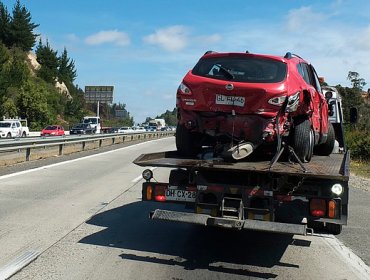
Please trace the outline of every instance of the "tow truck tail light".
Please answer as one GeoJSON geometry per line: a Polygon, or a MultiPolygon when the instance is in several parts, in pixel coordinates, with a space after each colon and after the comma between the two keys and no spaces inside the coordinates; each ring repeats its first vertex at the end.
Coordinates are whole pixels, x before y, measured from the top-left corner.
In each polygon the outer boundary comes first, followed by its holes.
{"type": "Polygon", "coordinates": [[[335,218],[336,216],[336,204],[335,200],[330,200],[328,204],[328,217],[331,218],[335,218]]]}
{"type": "Polygon", "coordinates": [[[148,200],[152,200],[153,189],[151,185],[149,185],[148,187],[147,185],[146,192],[146,199],[148,200]]]}
{"type": "Polygon", "coordinates": [[[326,201],[323,199],[319,199],[315,198],[310,200],[310,212],[312,216],[317,217],[324,217],[326,214],[326,201]]]}
{"type": "Polygon", "coordinates": [[[166,195],[165,197],[166,187],[164,186],[157,185],[155,189],[155,194],[154,199],[157,201],[162,202],[166,201],[166,195]]]}

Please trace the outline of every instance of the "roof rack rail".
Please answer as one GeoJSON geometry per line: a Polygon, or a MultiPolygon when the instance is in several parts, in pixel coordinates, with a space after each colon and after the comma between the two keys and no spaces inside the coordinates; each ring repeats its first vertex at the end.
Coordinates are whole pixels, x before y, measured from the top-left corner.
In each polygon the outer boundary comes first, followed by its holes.
{"type": "Polygon", "coordinates": [[[203,54],[205,55],[214,53],[218,53],[217,52],[210,50],[208,51],[207,51],[203,54]]]}
{"type": "Polygon", "coordinates": [[[284,57],[284,58],[289,59],[290,59],[294,56],[299,58],[302,59],[303,59],[303,58],[296,54],[289,52],[287,52],[284,57]]]}

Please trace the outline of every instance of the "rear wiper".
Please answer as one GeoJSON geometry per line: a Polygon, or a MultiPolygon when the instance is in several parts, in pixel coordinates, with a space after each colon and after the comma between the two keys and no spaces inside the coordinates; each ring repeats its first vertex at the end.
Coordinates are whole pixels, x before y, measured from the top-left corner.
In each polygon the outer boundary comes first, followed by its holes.
{"type": "Polygon", "coordinates": [[[226,78],[230,79],[228,80],[233,80],[235,78],[234,75],[230,72],[231,71],[218,64],[217,65],[224,74],[226,74],[226,78]]]}

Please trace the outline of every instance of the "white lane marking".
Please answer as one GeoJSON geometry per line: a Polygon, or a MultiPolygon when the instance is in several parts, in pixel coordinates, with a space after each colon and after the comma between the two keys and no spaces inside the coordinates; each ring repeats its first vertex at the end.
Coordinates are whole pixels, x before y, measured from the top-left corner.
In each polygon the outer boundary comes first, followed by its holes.
{"type": "Polygon", "coordinates": [[[334,236],[329,234],[320,234],[320,236],[322,236],[324,241],[336,252],[343,257],[350,266],[355,274],[360,278],[358,279],[370,279],[370,270],[369,266],[366,265],[363,260],[354,253],[351,249],[347,247],[339,240],[334,236]]]}
{"type": "MultiPolygon", "coordinates": [[[[134,179],[130,182],[135,183],[136,183],[142,179],[143,179],[142,176],[143,175],[140,175],[134,179]]],[[[158,167],[151,167],[150,170],[153,171],[158,167]]]]}
{"type": "Polygon", "coordinates": [[[32,169],[22,171],[14,173],[1,176],[0,175],[0,180],[25,174],[29,173],[48,168],[50,168],[66,164],[73,162],[79,161],[81,160],[99,156],[107,154],[126,149],[128,149],[153,142],[157,141],[161,141],[166,139],[168,138],[160,138],[162,139],[151,140],[153,141],[144,142],[129,146],[109,151],[92,155],[87,156],[71,160],[61,162],[44,166],[32,169]]]}
{"type": "Polygon", "coordinates": [[[40,255],[40,251],[27,251],[8,264],[3,268],[0,271],[0,280],[4,280],[10,277],[26,266],[33,261],[40,255]]]}

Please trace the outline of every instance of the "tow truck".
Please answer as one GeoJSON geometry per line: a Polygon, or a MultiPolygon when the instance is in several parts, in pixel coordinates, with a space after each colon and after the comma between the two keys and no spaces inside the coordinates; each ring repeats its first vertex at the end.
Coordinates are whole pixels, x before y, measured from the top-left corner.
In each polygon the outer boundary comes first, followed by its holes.
{"type": "Polygon", "coordinates": [[[258,157],[240,161],[234,161],[221,157],[205,146],[196,157],[182,156],[176,151],[171,151],[143,154],[133,161],[141,167],[158,167],[171,168],[168,182],[159,182],[152,180],[154,175],[152,169],[145,169],[142,174],[145,181],[142,186],[142,200],[163,203],[176,203],[184,205],[184,209],[180,211],[157,209],[148,214],[151,219],[219,227],[303,235],[311,234],[319,229],[336,235],[341,233],[343,225],[347,225],[348,213],[349,174],[350,153],[345,144],[342,123],[341,100],[335,88],[328,88],[325,93],[332,103],[329,110],[335,110],[331,115],[339,118],[330,118],[336,132],[336,149],[328,156],[322,156],[314,155],[309,163],[302,163],[289,145],[282,143],[271,160],[258,157]]]}

